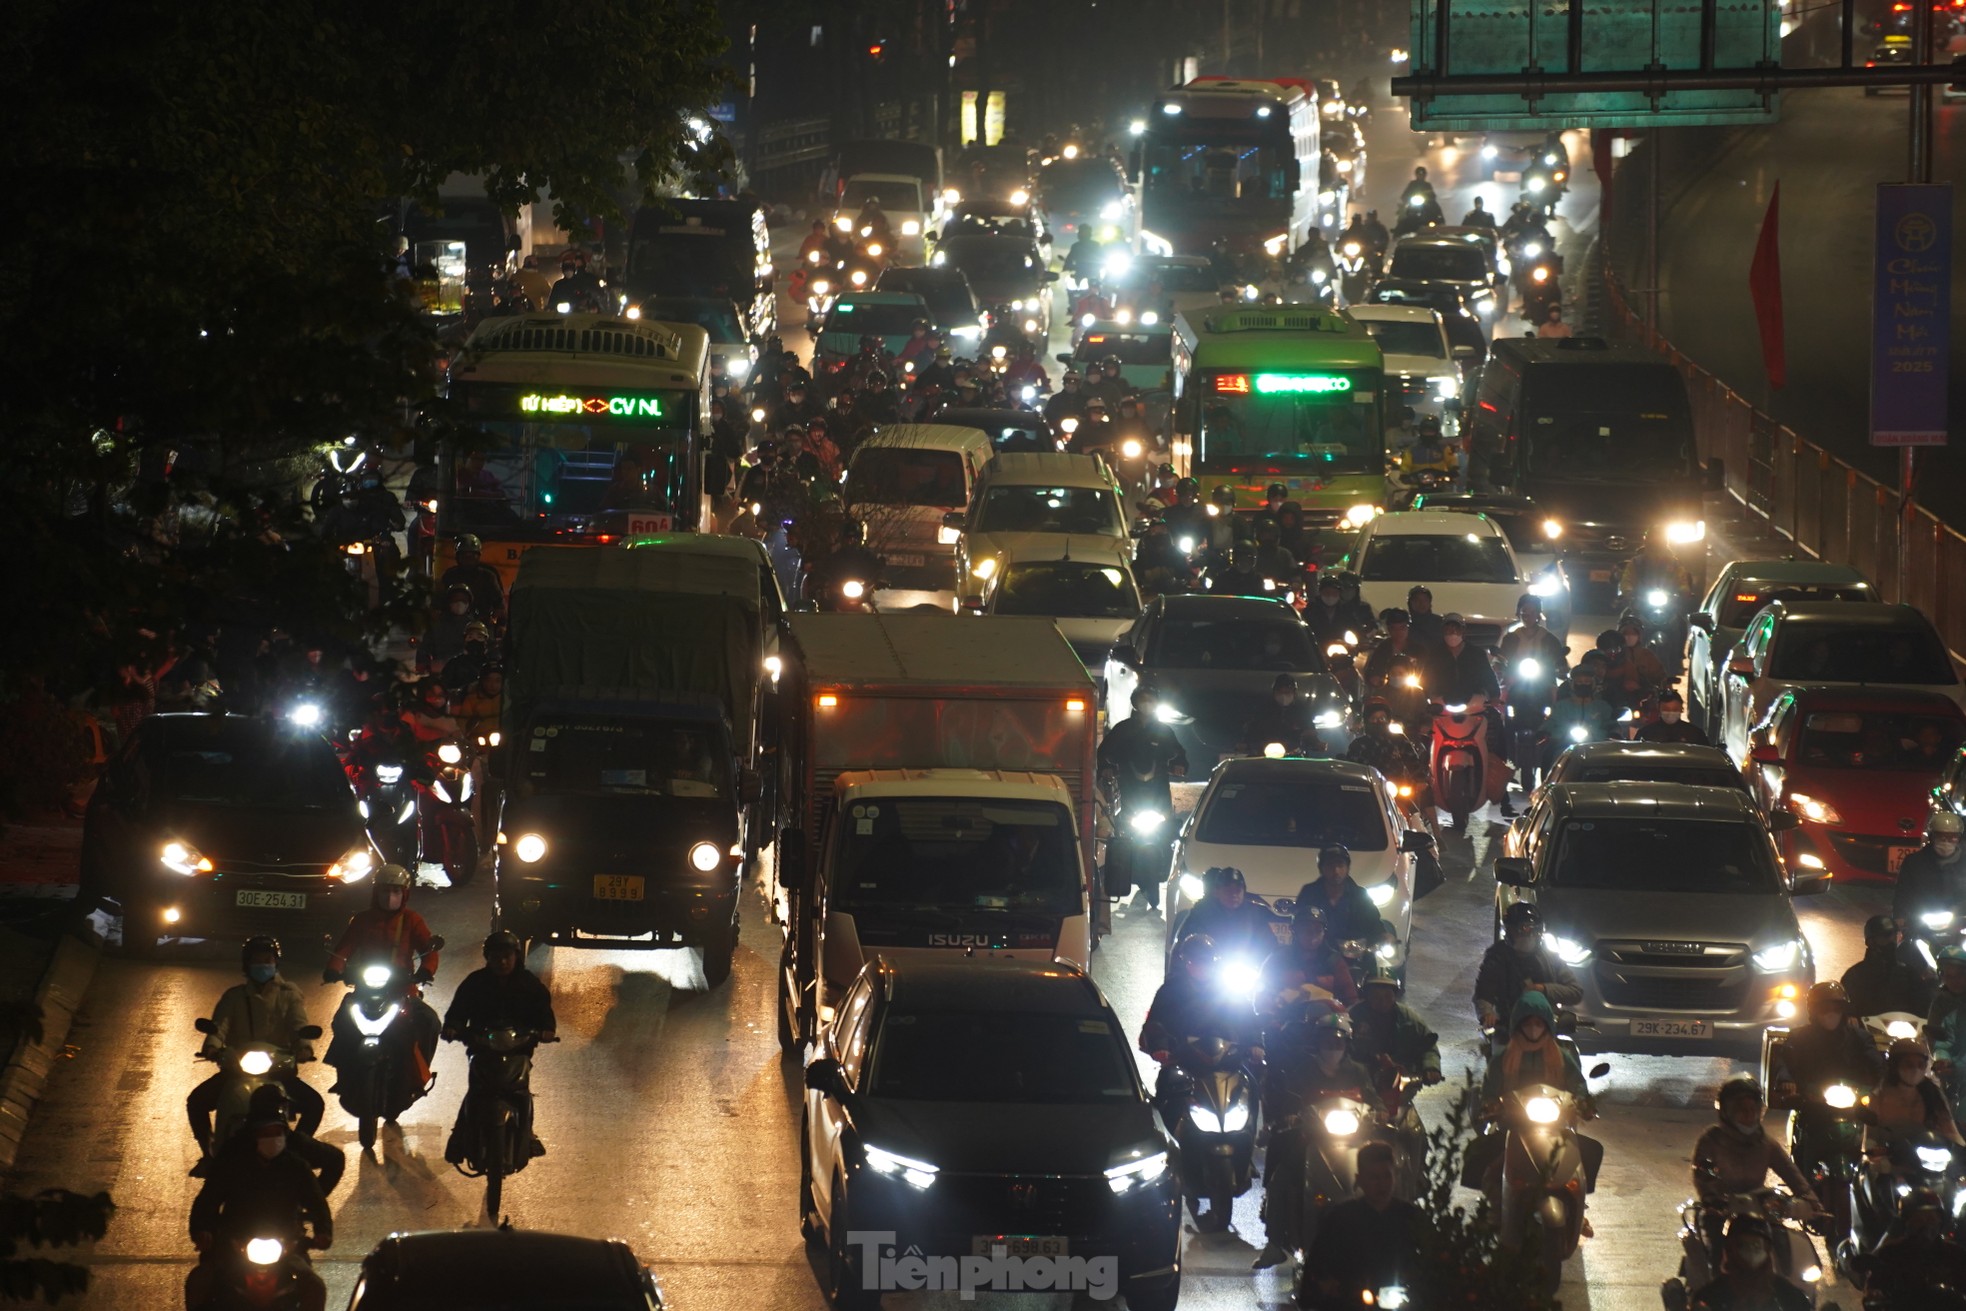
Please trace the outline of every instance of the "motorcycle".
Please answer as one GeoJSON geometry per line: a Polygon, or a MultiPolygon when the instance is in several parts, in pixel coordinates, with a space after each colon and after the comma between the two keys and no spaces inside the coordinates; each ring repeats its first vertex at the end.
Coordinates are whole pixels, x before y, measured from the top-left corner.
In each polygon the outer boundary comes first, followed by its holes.
{"type": "Polygon", "coordinates": [[[1701,1288],[1719,1275],[1718,1249],[1713,1241],[1722,1233],[1726,1218],[1744,1215],[1762,1217],[1778,1236],[1771,1253],[1774,1272],[1801,1292],[1814,1308],[1825,1269],[1810,1226],[1823,1223],[1813,1205],[1780,1189],[1764,1188],[1749,1193],[1729,1195],[1720,1206],[1710,1207],[1693,1198],[1682,1204],[1679,1236],[1683,1253],[1678,1275],[1664,1283],[1660,1291],[1666,1311],[1685,1311],[1690,1290],[1701,1288]]]}
{"type": "Polygon", "coordinates": [[[1400,213],[1393,230],[1394,237],[1410,235],[1445,222],[1445,217],[1436,197],[1431,191],[1409,193],[1400,206],[1400,213]]]}
{"type": "Polygon", "coordinates": [[[1340,246],[1336,262],[1341,294],[1348,305],[1362,302],[1377,274],[1377,266],[1365,244],[1357,238],[1348,238],[1340,246]]]}
{"type": "MultiPolygon", "coordinates": [[[[1398,1155],[1396,1174],[1403,1182],[1409,1178],[1408,1163],[1397,1139],[1368,1104],[1343,1095],[1333,1094],[1312,1098],[1302,1109],[1304,1159],[1299,1232],[1281,1244],[1295,1251],[1308,1251],[1314,1241],[1323,1208],[1353,1196],[1357,1189],[1357,1156],[1359,1148],[1372,1141],[1388,1141],[1398,1155]]],[[[1413,1198],[1403,1187],[1396,1194],[1406,1200],[1413,1198]]]]}
{"type": "Polygon", "coordinates": [[[1464,829],[1470,815],[1483,805],[1488,773],[1487,716],[1470,714],[1465,706],[1442,706],[1434,716],[1431,762],[1433,789],[1437,804],[1450,813],[1452,829],[1464,829]]]}
{"type": "Polygon", "coordinates": [[[1568,175],[1568,160],[1559,151],[1547,149],[1538,153],[1523,171],[1521,200],[1529,204],[1546,219],[1554,215],[1558,201],[1565,192],[1568,175]]]}
{"type": "MultiPolygon", "coordinates": [[[[1762,1075],[1771,1091],[1770,1106],[1787,1114],[1787,1144],[1798,1165],[1809,1174],[1812,1189],[1829,1212],[1828,1232],[1839,1237],[1849,1234],[1852,1188],[1861,1179],[1865,1108],[1863,1095],[1850,1083],[1836,1083],[1813,1089],[1797,1089],[1793,1096],[1780,1093],[1772,1075],[1782,1063],[1779,1049],[1789,1032],[1784,1029],[1769,1029],[1763,1037],[1762,1075]]],[[[1839,1262],[1845,1261],[1844,1242],[1836,1249],[1839,1262]]]]}
{"type": "Polygon", "coordinates": [[[418,783],[420,815],[418,861],[442,866],[450,887],[459,887],[472,881],[479,859],[478,827],[473,815],[474,773],[461,742],[448,740],[437,745],[432,755],[431,775],[418,783]]]}
{"type": "Polygon", "coordinates": [[[1868,1162],[1851,1184],[1850,1231],[1838,1250],[1839,1261],[1848,1269],[1859,1254],[1873,1252],[1898,1218],[1900,1201],[1909,1189],[1927,1187],[1937,1193],[1948,1221],[1955,1216],[1960,1194],[1962,1172],[1958,1154],[1947,1141],[1932,1133],[1895,1134],[1872,1127],[1867,1130],[1864,1149],[1868,1162]]]}
{"type": "Polygon", "coordinates": [[[369,767],[356,770],[355,786],[359,810],[372,840],[387,862],[409,865],[414,861],[417,851],[418,791],[400,758],[389,757],[378,760],[369,767]]]}
{"type": "Polygon", "coordinates": [[[1253,1159],[1257,1127],[1256,1085],[1243,1047],[1221,1036],[1185,1036],[1172,1059],[1181,1077],[1180,1114],[1175,1126],[1183,1194],[1200,1227],[1218,1230],[1226,1229],[1233,1200],[1247,1191],[1254,1176],[1253,1159]],[[1200,1203],[1208,1202],[1208,1216],[1202,1216],[1200,1203]]]}
{"type": "Polygon", "coordinates": [[[221,1256],[211,1300],[205,1304],[214,1311],[298,1311],[304,1304],[300,1275],[308,1268],[305,1251],[319,1244],[313,1239],[304,1237],[295,1242],[266,1234],[227,1245],[229,1250],[221,1256]]]}
{"type": "Polygon", "coordinates": [[[522,1170],[534,1158],[533,1107],[530,1083],[533,1052],[540,1043],[559,1041],[534,1031],[509,1028],[470,1033],[464,1038],[469,1056],[468,1084],[459,1124],[463,1161],[455,1167],[467,1177],[483,1177],[486,1184],[486,1214],[496,1220],[500,1209],[504,1179],[522,1170]]]}
{"type": "Polygon", "coordinates": [[[1527,271],[1523,297],[1523,318],[1534,325],[1546,322],[1550,308],[1562,305],[1562,295],[1559,277],[1562,262],[1554,256],[1548,256],[1532,265],[1527,271]]]}
{"type": "MultiPolygon", "coordinates": [[[[1571,1093],[1551,1085],[1528,1085],[1506,1094],[1493,1112],[1497,1130],[1507,1135],[1502,1161],[1500,1197],[1492,1199],[1499,1211],[1502,1241],[1517,1246],[1533,1238],[1544,1269],[1546,1289],[1553,1294],[1560,1284],[1562,1264],[1578,1249],[1585,1206],[1586,1170],[1575,1127],[1585,1109],[1571,1093]]],[[[1601,1063],[1589,1073],[1592,1078],[1602,1077],[1609,1069],[1601,1063]]]]}
{"type": "Polygon", "coordinates": [[[1650,587],[1642,590],[1635,596],[1624,599],[1626,609],[1638,618],[1643,627],[1641,641],[1658,652],[1665,667],[1668,680],[1676,679],[1680,672],[1681,659],[1686,643],[1686,614],[1690,606],[1689,599],[1670,588],[1650,587]]]}
{"type": "Polygon", "coordinates": [[[1128,896],[1135,887],[1151,890],[1157,902],[1158,891],[1169,875],[1176,826],[1172,816],[1156,806],[1130,803],[1125,786],[1115,777],[1108,777],[1102,785],[1111,830],[1105,844],[1105,859],[1101,870],[1105,895],[1116,899],[1128,896]]]}
{"type": "MultiPolygon", "coordinates": [[[[226,1046],[215,1057],[199,1052],[196,1059],[214,1061],[224,1076],[214,1117],[214,1131],[210,1151],[214,1155],[246,1122],[252,1092],[268,1084],[283,1084],[297,1073],[297,1058],[294,1052],[267,1043],[253,1041],[226,1046]]],[[[193,1022],[196,1031],[210,1036],[216,1034],[216,1027],[209,1018],[199,1017],[193,1022]]],[[[308,1025],[298,1030],[298,1037],[310,1042],[323,1036],[320,1026],[308,1025]]]]}
{"type": "Polygon", "coordinates": [[[1545,750],[1548,720],[1563,669],[1546,667],[1544,662],[1533,657],[1523,657],[1507,670],[1503,689],[1511,758],[1516,766],[1519,786],[1526,796],[1534,793],[1545,750]]]}
{"type": "MultiPolygon", "coordinates": [[[[336,1066],[338,1079],[334,1089],[343,1108],[358,1121],[358,1139],[364,1150],[374,1146],[378,1119],[393,1121],[428,1092],[434,1078],[417,1087],[406,1076],[401,1063],[414,1060],[416,1036],[406,1015],[405,1000],[417,998],[415,979],[405,979],[391,963],[373,962],[350,966],[354,977],[348,980],[353,993],[336,1019],[338,1037],[348,1037],[347,1053],[336,1066]],[[352,1035],[343,1032],[343,1016],[352,1035]]],[[[414,962],[420,972],[424,959],[441,951],[445,939],[435,935],[427,951],[414,962]]],[[[331,950],[331,937],[323,942],[331,950]]]]}

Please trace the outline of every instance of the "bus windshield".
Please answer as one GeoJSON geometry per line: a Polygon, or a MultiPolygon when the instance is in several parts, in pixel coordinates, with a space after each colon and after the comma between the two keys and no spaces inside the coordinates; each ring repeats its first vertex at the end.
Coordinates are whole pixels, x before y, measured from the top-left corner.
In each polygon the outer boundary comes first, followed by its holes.
{"type": "Polygon", "coordinates": [[[1238,374],[1202,378],[1201,419],[1197,454],[1199,467],[1206,472],[1241,462],[1267,462],[1330,475],[1366,474],[1383,471],[1382,434],[1376,430],[1374,406],[1358,403],[1375,395],[1378,381],[1367,375],[1317,375],[1325,381],[1335,379],[1346,384],[1329,390],[1262,390],[1264,378],[1299,380],[1313,375],[1255,375],[1255,385],[1250,385],[1250,375],[1238,374]]]}
{"type": "Polygon", "coordinates": [[[1145,187],[1150,195],[1196,209],[1235,209],[1252,202],[1290,202],[1292,195],[1288,165],[1291,158],[1286,142],[1263,143],[1252,128],[1210,122],[1208,142],[1158,141],[1147,150],[1145,187]]]}

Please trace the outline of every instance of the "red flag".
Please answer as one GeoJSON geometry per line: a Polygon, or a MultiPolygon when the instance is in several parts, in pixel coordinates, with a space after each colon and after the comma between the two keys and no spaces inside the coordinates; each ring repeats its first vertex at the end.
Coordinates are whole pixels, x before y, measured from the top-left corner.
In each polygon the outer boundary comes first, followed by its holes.
{"type": "Polygon", "coordinates": [[[1751,265],[1749,283],[1758,324],[1765,370],[1770,386],[1779,389],[1785,385],[1786,365],[1779,249],[1779,185],[1777,181],[1766,212],[1751,265]]]}

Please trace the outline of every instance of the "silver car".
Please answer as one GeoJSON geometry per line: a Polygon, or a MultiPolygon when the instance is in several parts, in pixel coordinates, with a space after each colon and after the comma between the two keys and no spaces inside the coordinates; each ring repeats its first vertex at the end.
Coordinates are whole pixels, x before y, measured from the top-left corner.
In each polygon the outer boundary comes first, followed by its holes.
{"type": "Polygon", "coordinates": [[[1575,972],[1584,995],[1577,1009],[1577,1037],[1581,1049],[1758,1057],[1765,1027],[1793,1020],[1814,977],[1814,961],[1790,898],[1825,891],[1829,881],[1822,873],[1789,876],[1755,802],[1736,789],[1662,783],[1558,784],[1539,793],[1495,864],[1497,920],[1517,900],[1537,905],[1545,927],[1545,946],[1575,972]]]}

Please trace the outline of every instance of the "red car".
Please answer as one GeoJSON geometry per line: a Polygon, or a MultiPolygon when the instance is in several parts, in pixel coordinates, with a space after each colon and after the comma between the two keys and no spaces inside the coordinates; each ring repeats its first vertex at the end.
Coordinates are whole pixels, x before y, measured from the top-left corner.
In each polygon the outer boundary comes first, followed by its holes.
{"type": "Polygon", "coordinates": [[[1893,880],[1904,858],[1921,845],[1931,789],[1966,737],[1966,712],[1946,696],[1914,690],[1800,687],[1781,693],[1752,734],[1749,779],[1771,814],[1778,806],[1795,814],[1799,825],[1774,837],[1791,870],[1825,870],[1835,879],[1893,880]]]}

